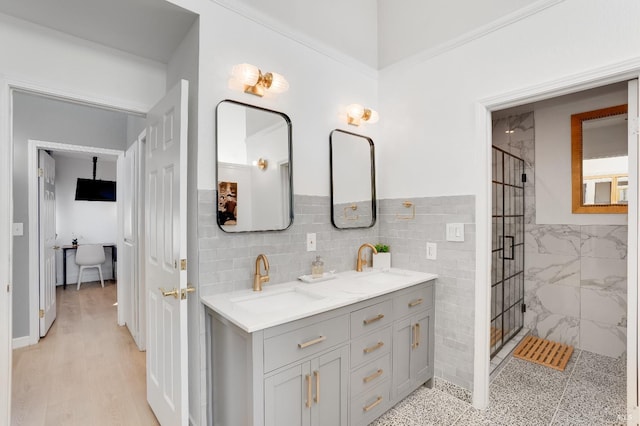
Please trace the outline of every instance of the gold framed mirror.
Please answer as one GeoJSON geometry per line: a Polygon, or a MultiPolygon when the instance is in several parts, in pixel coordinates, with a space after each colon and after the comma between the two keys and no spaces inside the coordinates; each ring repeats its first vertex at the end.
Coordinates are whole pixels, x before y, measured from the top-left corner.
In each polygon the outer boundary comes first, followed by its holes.
{"type": "Polygon", "coordinates": [[[613,214],[626,214],[628,210],[627,201],[628,175],[627,104],[615,106],[571,115],[572,167],[572,213],[613,214]]]}

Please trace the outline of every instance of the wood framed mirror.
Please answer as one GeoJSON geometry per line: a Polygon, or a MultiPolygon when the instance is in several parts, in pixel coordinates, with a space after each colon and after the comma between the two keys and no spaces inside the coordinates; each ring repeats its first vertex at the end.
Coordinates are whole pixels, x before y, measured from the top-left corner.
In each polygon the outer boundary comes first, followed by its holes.
{"type": "Polygon", "coordinates": [[[571,115],[572,167],[572,213],[609,214],[626,214],[628,210],[627,201],[628,171],[627,104],[615,106],[571,115]]]}

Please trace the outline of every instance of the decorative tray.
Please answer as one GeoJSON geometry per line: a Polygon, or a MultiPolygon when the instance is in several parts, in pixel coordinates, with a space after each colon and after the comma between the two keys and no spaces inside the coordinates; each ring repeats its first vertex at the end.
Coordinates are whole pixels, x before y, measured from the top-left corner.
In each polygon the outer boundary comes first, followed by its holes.
{"type": "Polygon", "coordinates": [[[320,277],[315,278],[311,276],[313,275],[303,275],[298,277],[298,280],[308,283],[311,283],[325,281],[337,278],[336,274],[326,272],[320,277]]]}

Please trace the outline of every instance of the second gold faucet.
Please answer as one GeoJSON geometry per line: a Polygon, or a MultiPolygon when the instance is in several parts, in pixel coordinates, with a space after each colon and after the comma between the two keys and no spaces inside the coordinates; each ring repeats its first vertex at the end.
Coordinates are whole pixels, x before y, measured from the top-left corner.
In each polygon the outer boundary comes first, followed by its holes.
{"type": "Polygon", "coordinates": [[[269,263],[267,257],[263,254],[259,254],[256,259],[254,278],[253,287],[253,291],[262,291],[262,284],[268,282],[269,282],[269,263]],[[260,263],[261,259],[264,265],[265,275],[262,275],[260,271],[260,263]]]}
{"type": "Polygon", "coordinates": [[[377,255],[377,251],[375,247],[375,246],[369,243],[364,243],[366,244],[362,244],[358,250],[357,256],[356,271],[358,272],[362,272],[363,270],[363,264],[365,265],[367,264],[367,260],[362,258],[362,253],[363,249],[367,247],[371,248],[373,253],[377,255]]]}

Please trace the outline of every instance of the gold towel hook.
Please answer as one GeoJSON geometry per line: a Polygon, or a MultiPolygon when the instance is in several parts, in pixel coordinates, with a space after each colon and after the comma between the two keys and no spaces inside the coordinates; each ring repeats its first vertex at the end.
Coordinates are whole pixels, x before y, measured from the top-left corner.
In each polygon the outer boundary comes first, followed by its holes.
{"type": "Polygon", "coordinates": [[[406,208],[412,208],[411,215],[403,215],[405,216],[398,214],[396,215],[396,219],[401,220],[411,220],[415,219],[415,206],[412,202],[408,201],[405,201],[401,204],[406,208]]]}

